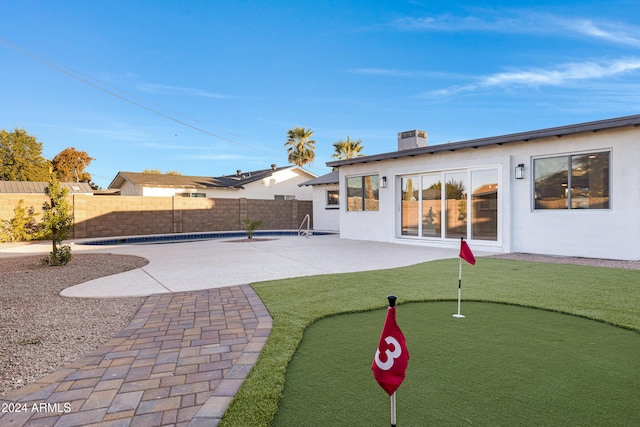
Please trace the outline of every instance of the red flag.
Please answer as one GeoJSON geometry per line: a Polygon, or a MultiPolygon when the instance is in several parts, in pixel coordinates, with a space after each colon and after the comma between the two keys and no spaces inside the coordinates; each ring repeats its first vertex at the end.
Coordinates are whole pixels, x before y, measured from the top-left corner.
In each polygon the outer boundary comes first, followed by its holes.
{"type": "Polygon", "coordinates": [[[461,245],[460,250],[459,257],[463,259],[467,262],[473,265],[476,263],[475,257],[474,256],[466,241],[465,241],[461,239],[461,245]]]}
{"type": "Polygon", "coordinates": [[[396,307],[389,307],[377,350],[372,365],[372,369],[374,377],[381,387],[391,396],[401,384],[405,378],[409,357],[409,353],[406,347],[405,337],[396,322],[396,307]]]}

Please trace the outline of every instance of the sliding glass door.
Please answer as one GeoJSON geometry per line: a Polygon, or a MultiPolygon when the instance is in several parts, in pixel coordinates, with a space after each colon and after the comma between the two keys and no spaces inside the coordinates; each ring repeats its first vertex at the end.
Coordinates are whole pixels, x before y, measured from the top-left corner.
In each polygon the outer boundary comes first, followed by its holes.
{"type": "Polygon", "coordinates": [[[402,197],[401,205],[402,215],[401,213],[402,219],[401,234],[407,236],[418,236],[419,230],[419,193],[419,178],[415,177],[401,177],[402,197]]]}
{"type": "Polygon", "coordinates": [[[401,177],[399,182],[401,187],[400,196],[401,202],[400,236],[433,239],[457,239],[461,238],[494,241],[498,241],[499,217],[498,204],[499,168],[461,170],[448,172],[438,172],[401,177]]]}
{"type": "Polygon", "coordinates": [[[442,217],[442,184],[440,175],[428,175],[422,177],[422,197],[421,201],[422,209],[422,231],[421,235],[424,237],[441,237],[442,217]]]}

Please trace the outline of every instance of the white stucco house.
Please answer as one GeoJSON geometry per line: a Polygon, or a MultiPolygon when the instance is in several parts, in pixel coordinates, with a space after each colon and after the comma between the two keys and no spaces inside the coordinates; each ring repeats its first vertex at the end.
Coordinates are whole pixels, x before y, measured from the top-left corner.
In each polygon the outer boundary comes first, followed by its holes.
{"type": "Polygon", "coordinates": [[[460,237],[467,238],[471,247],[481,250],[633,260],[640,260],[640,115],[630,116],[514,134],[429,146],[423,131],[402,132],[398,136],[398,151],[327,163],[339,171],[339,224],[341,238],[415,244],[439,247],[458,247],[460,237]]]}
{"type": "Polygon", "coordinates": [[[314,230],[338,231],[340,227],[339,182],[339,172],[336,170],[300,184],[302,186],[310,186],[313,190],[313,210],[314,230]]]}
{"type": "Polygon", "coordinates": [[[215,198],[235,198],[285,200],[312,200],[312,189],[308,187],[302,187],[298,185],[316,177],[316,175],[297,166],[278,167],[274,164],[268,169],[244,172],[238,169],[235,174],[216,177],[190,176],[127,172],[119,172],[109,185],[110,190],[119,190],[122,196],[145,196],[168,197],[173,196],[215,198]]]}

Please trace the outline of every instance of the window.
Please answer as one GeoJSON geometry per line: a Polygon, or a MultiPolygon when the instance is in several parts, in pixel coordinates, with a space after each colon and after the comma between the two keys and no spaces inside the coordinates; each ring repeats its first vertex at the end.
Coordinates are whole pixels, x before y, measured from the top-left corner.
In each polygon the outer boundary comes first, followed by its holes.
{"type": "Polygon", "coordinates": [[[440,175],[428,175],[422,177],[422,237],[441,237],[442,213],[442,184],[440,175]]]}
{"type": "Polygon", "coordinates": [[[347,211],[371,211],[379,209],[379,175],[368,175],[364,176],[347,177],[347,211]]]}
{"type": "Polygon", "coordinates": [[[489,169],[487,170],[475,170],[471,172],[472,191],[471,198],[471,239],[497,241],[498,225],[498,173],[496,169],[489,169]]]}
{"type": "Polygon", "coordinates": [[[445,174],[446,221],[445,234],[445,238],[454,238],[467,237],[467,172],[458,172],[456,173],[449,173],[445,174]]]}
{"type": "Polygon", "coordinates": [[[401,235],[418,236],[419,228],[418,224],[419,220],[419,178],[415,177],[401,177],[402,199],[402,226],[401,235]]]}
{"type": "Polygon", "coordinates": [[[442,172],[431,172],[423,174],[402,176],[399,181],[399,207],[400,215],[398,236],[405,237],[440,239],[458,239],[462,237],[475,240],[499,241],[499,194],[500,168],[491,167],[442,172]]]}
{"type": "Polygon", "coordinates": [[[593,153],[534,159],[534,206],[536,210],[555,209],[609,209],[609,185],[610,151],[593,153]]]}
{"type": "Polygon", "coordinates": [[[326,195],[327,193],[326,206],[328,208],[337,208],[339,205],[339,190],[327,190],[326,195]]]}
{"type": "Polygon", "coordinates": [[[186,197],[189,198],[189,197],[196,198],[205,198],[207,194],[203,193],[190,193],[184,192],[186,193],[177,193],[176,196],[186,197]]]}
{"type": "Polygon", "coordinates": [[[274,195],[274,200],[294,200],[296,199],[295,195],[274,195]]]}

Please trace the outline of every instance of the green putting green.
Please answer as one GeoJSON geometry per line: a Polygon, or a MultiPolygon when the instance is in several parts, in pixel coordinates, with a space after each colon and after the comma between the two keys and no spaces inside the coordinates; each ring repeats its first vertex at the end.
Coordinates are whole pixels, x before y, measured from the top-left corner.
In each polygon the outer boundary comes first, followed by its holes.
{"type": "MultiPolygon", "coordinates": [[[[509,305],[462,301],[462,311],[466,318],[458,319],[451,317],[457,310],[456,302],[434,302],[402,304],[397,308],[397,321],[404,333],[411,356],[406,379],[397,393],[397,421],[399,426],[450,425],[640,425],[640,334],[580,317],[542,310],[509,305]]],[[[341,315],[322,319],[309,326],[287,369],[283,394],[273,426],[389,426],[389,398],[374,380],[370,368],[385,318],[385,309],[367,312],[341,315]]]]}
{"type": "MultiPolygon", "coordinates": [[[[386,306],[386,295],[394,294],[398,295],[399,310],[410,306],[405,303],[449,300],[453,308],[444,310],[444,317],[449,318],[456,310],[458,259],[448,259],[393,269],[303,277],[258,283],[252,285],[273,317],[273,329],[256,365],[243,384],[220,423],[221,427],[269,426],[273,421],[281,400],[287,369],[307,328],[322,318],[343,313],[365,312],[386,306]]],[[[497,302],[538,308],[576,315],[625,328],[637,334],[640,330],[640,270],[631,270],[528,262],[483,258],[474,266],[463,265],[462,312],[471,320],[469,301],[497,302]]],[[[372,330],[374,334],[373,347],[377,344],[383,321],[376,318],[372,330]]],[[[626,390],[639,402],[639,393],[637,389],[626,390]]],[[[580,375],[580,366],[571,365],[575,375],[580,375]]],[[[403,313],[399,311],[399,323],[404,328],[403,313]]],[[[621,329],[605,328],[616,335],[621,329]]]]}

